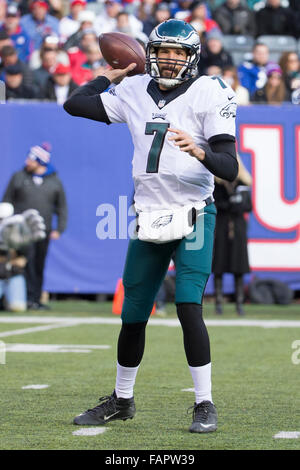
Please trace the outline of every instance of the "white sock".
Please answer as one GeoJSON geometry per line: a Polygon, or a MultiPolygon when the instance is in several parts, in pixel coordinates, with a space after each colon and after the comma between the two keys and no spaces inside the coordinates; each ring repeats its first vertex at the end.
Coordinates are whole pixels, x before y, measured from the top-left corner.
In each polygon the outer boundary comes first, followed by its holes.
{"type": "Polygon", "coordinates": [[[137,373],[139,366],[135,367],[127,367],[121,366],[117,361],[117,372],[115,390],[117,398],[123,398],[127,399],[133,397],[133,390],[137,373]]]}
{"type": "Polygon", "coordinates": [[[207,400],[212,402],[211,383],[211,362],[203,366],[195,367],[189,366],[190,371],[193,379],[195,391],[195,401],[197,404],[203,401],[207,400]]]}

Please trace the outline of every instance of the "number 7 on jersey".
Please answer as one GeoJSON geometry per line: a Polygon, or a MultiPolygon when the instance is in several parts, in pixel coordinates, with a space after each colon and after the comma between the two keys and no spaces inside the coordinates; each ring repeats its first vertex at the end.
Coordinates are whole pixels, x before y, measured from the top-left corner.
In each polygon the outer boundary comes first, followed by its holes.
{"type": "Polygon", "coordinates": [[[159,161],[160,157],[165,138],[168,129],[170,125],[169,123],[162,123],[146,122],[145,135],[151,135],[155,134],[148,156],[146,172],[149,173],[158,173],[159,161]]]}

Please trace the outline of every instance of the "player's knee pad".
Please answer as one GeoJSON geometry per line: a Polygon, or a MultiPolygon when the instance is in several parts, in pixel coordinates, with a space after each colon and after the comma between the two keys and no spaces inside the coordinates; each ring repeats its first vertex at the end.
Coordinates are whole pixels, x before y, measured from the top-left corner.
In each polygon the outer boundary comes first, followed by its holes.
{"type": "Polygon", "coordinates": [[[147,320],[143,322],[128,323],[122,322],[121,332],[122,331],[123,331],[127,334],[133,335],[145,330],[147,324],[147,320]]]}
{"type": "Polygon", "coordinates": [[[125,292],[125,297],[123,305],[121,317],[124,324],[131,324],[147,322],[151,313],[153,307],[154,299],[141,299],[137,298],[129,292],[126,296],[126,290],[125,292]]]}

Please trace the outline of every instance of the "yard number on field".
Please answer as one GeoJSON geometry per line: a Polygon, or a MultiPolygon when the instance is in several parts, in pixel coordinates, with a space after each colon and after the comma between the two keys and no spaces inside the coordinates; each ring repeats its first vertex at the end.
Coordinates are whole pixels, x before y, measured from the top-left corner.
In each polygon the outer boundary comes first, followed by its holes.
{"type": "Polygon", "coordinates": [[[4,342],[0,341],[0,365],[2,364],[3,366],[6,362],[6,347],[4,342]]]}
{"type": "Polygon", "coordinates": [[[296,365],[300,364],[300,340],[295,340],[292,344],[292,349],[295,349],[291,357],[292,363],[296,365]]]}

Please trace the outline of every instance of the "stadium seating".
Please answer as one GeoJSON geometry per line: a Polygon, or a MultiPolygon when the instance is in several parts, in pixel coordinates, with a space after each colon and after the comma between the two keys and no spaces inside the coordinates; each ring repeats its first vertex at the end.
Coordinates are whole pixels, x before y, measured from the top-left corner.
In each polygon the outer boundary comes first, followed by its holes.
{"type": "Polygon", "coordinates": [[[288,51],[297,51],[297,41],[294,37],[290,36],[280,36],[268,35],[264,35],[257,38],[257,42],[264,43],[269,47],[270,51],[270,60],[274,62],[278,62],[283,52],[288,51]]]}
{"type": "Polygon", "coordinates": [[[252,56],[252,48],[254,43],[254,39],[252,36],[236,35],[223,35],[223,45],[226,50],[230,53],[236,66],[238,66],[245,60],[250,60],[252,56]]]}

